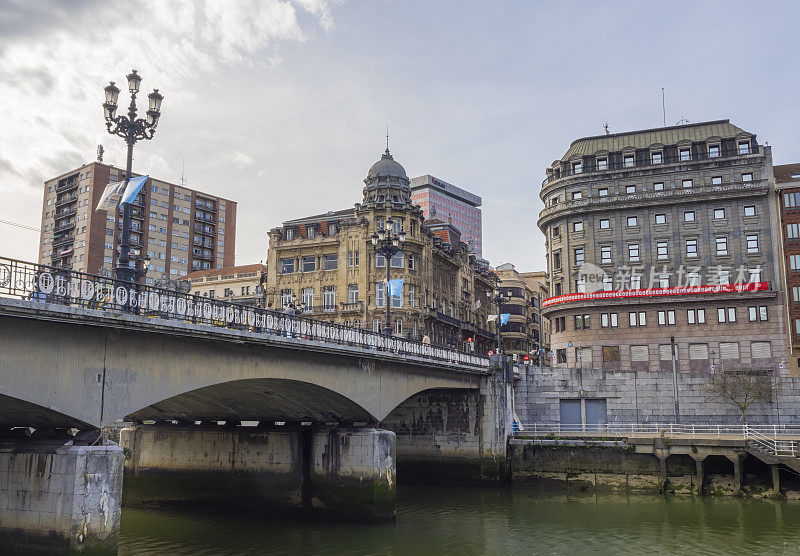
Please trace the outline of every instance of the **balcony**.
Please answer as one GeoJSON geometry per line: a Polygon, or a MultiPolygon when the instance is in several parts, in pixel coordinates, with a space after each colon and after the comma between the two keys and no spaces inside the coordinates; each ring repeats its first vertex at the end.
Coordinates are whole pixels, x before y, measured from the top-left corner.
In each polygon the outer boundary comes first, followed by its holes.
{"type": "Polygon", "coordinates": [[[193,242],[194,245],[200,247],[204,247],[208,248],[213,249],[214,245],[213,241],[210,241],[204,238],[202,238],[194,237],[193,242]]]}
{"type": "Polygon", "coordinates": [[[142,210],[132,208],[131,211],[131,217],[138,220],[144,220],[144,215],[142,210]]]}
{"type": "Polygon", "coordinates": [[[363,301],[357,301],[348,303],[340,302],[340,311],[342,314],[353,313],[359,313],[359,314],[363,312],[363,301]]]}
{"type": "Polygon", "coordinates": [[[205,252],[201,250],[193,250],[193,251],[192,255],[196,258],[198,258],[206,260],[213,260],[214,256],[213,257],[213,252],[207,251],[205,252]]]}
{"type": "Polygon", "coordinates": [[[76,212],[76,207],[73,206],[54,213],[54,218],[57,219],[64,218],[75,214],[76,212]]]}
{"type": "Polygon", "coordinates": [[[74,242],[74,234],[65,234],[58,237],[54,237],[51,244],[55,247],[56,246],[74,242]]]}
{"type": "Polygon", "coordinates": [[[213,229],[209,230],[203,228],[195,225],[194,229],[194,233],[196,234],[200,234],[209,236],[213,236],[212,237],[216,235],[213,229]]]}
{"type": "Polygon", "coordinates": [[[76,194],[68,194],[56,199],[55,205],[56,207],[64,205],[70,203],[77,201],[78,195],[76,194]]]}
{"type": "Polygon", "coordinates": [[[208,211],[216,212],[216,205],[213,203],[208,203],[201,201],[196,201],[195,204],[195,208],[208,211]]]}
{"type": "Polygon", "coordinates": [[[68,223],[63,223],[55,227],[54,226],[53,232],[56,233],[62,232],[68,230],[74,229],[75,227],[75,222],[66,222],[68,223]]]}
{"type": "Polygon", "coordinates": [[[458,319],[442,313],[437,310],[433,309],[429,309],[430,314],[435,318],[440,321],[456,327],[461,328],[462,322],[458,319]]]}
{"type": "Polygon", "coordinates": [[[77,188],[78,184],[77,179],[71,178],[64,183],[58,184],[56,188],[56,192],[59,193],[65,191],[69,191],[69,190],[77,188]]]}

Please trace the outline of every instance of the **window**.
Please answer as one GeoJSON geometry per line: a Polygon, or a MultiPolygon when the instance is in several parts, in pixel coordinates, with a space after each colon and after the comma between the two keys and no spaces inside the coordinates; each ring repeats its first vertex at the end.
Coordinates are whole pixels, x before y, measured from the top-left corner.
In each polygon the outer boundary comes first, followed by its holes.
{"type": "Polygon", "coordinates": [[[682,181],[682,187],[686,189],[688,188],[692,188],[693,186],[693,180],[691,179],[685,179],[683,180],[682,181]]]}
{"type": "Polygon", "coordinates": [[[794,271],[800,270],[800,255],[794,254],[789,256],[790,264],[790,269],[794,271]]]}
{"type": "Polygon", "coordinates": [[[560,270],[561,268],[561,261],[560,252],[555,252],[553,255],[553,269],[556,270],[560,270]]]}
{"type": "Polygon", "coordinates": [[[635,160],[634,155],[625,155],[623,158],[623,166],[626,167],[633,167],[635,164],[635,160]]]}
{"type": "Polygon", "coordinates": [[[618,313],[602,313],[601,316],[601,328],[618,327],[618,313]]]}
{"type": "Polygon", "coordinates": [[[601,263],[610,263],[612,262],[611,251],[611,246],[601,246],[601,263]]]}
{"type": "Polygon", "coordinates": [[[281,274],[286,274],[294,272],[294,259],[281,259],[281,274]]]}
{"type": "Polygon", "coordinates": [[[683,148],[679,149],[679,157],[680,161],[687,161],[691,160],[691,150],[688,148],[683,148]]]}
{"type": "Polygon", "coordinates": [[[305,306],[305,310],[312,310],[314,306],[314,288],[303,288],[301,294],[301,298],[302,302],[305,306]]]}
{"type": "Polygon", "coordinates": [[[720,146],[718,145],[710,145],[708,148],[708,154],[709,158],[715,158],[720,156],[720,146]]]}
{"type": "Polygon", "coordinates": [[[768,321],[768,310],[767,306],[760,306],[756,307],[749,307],[749,318],[750,322],[761,321],[768,321]]]}
{"type": "Polygon", "coordinates": [[[665,311],[661,310],[663,311],[658,311],[658,325],[675,325],[676,321],[675,320],[675,310],[669,310],[665,311]]]}
{"type": "Polygon", "coordinates": [[[608,275],[604,275],[603,280],[603,291],[612,291],[613,289],[613,277],[608,275]]]}
{"type": "Polygon", "coordinates": [[[720,176],[714,176],[713,178],[712,176],[711,183],[713,185],[721,185],[722,183],[722,177],[720,176]]]}
{"type": "Polygon", "coordinates": [[[560,237],[560,227],[558,226],[554,226],[552,227],[551,228],[551,236],[555,238],[560,237]]]}
{"type": "Polygon", "coordinates": [[[556,352],[556,360],[557,364],[566,364],[567,360],[566,349],[557,349],[556,352]]]}
{"type": "Polygon", "coordinates": [[[323,270],[336,270],[338,267],[338,254],[328,254],[323,256],[323,270]]]}
{"type": "Polygon", "coordinates": [[[684,212],[684,221],[687,222],[694,222],[695,220],[695,212],[693,211],[688,211],[684,212]]]}
{"type": "Polygon", "coordinates": [[[373,321],[373,332],[377,333],[381,333],[382,332],[381,327],[382,329],[382,320],[379,318],[375,318],[373,321]]]}
{"type": "Polygon", "coordinates": [[[573,231],[576,232],[583,232],[583,221],[573,222],[573,231]]]}
{"type": "Polygon", "coordinates": [[[334,223],[329,223],[328,226],[328,235],[336,235],[337,231],[337,225],[334,223]]]}
{"type": "Polygon", "coordinates": [[[312,226],[309,226],[307,229],[307,237],[310,238],[314,238],[316,234],[316,228],[312,226]]]}
{"type": "Polygon", "coordinates": [[[794,208],[798,206],[798,199],[796,193],[784,193],[783,198],[784,196],[784,207],[787,209],[794,208]]]}
{"type": "Polygon", "coordinates": [[[404,268],[404,255],[402,252],[398,252],[391,257],[390,264],[391,268],[404,268]]]}
{"type": "Polygon", "coordinates": [[[584,264],[584,248],[577,248],[574,250],[575,260],[575,264],[576,266],[580,266],[584,264]]]}
{"type": "Polygon", "coordinates": [[[725,217],[725,209],[723,208],[716,208],[718,209],[714,209],[714,211],[713,215],[714,219],[724,219],[725,217]]]}
{"type": "Polygon", "coordinates": [[[664,189],[664,183],[662,182],[655,182],[653,185],[654,192],[655,191],[663,191],[664,189]]]}
{"type": "Polygon", "coordinates": [[[348,266],[351,267],[358,267],[359,265],[359,252],[357,251],[349,251],[348,254],[348,266]]]}
{"type": "Polygon", "coordinates": [[[657,242],[657,259],[668,259],[668,242],[657,242]]]}
{"type": "Polygon", "coordinates": [[[285,230],[285,234],[286,240],[293,240],[295,237],[295,230],[292,228],[288,228],[285,230]]]}
{"type": "Polygon", "coordinates": [[[636,216],[630,216],[628,217],[627,218],[627,226],[629,227],[633,227],[637,226],[638,222],[638,217],[636,216]]]}
{"type": "Polygon", "coordinates": [[[646,326],[646,312],[642,311],[640,312],[629,312],[629,326],[633,327],[640,326],[646,326]]]}
{"type": "Polygon", "coordinates": [[[407,285],[408,293],[409,308],[414,308],[415,306],[415,286],[411,285],[409,285],[408,287],[407,285]]]}
{"type": "Polygon", "coordinates": [[[575,288],[577,293],[585,293],[586,291],[585,285],[586,287],[585,277],[583,277],[576,280],[576,286],[575,288]]]}
{"type": "Polygon", "coordinates": [[[608,196],[608,188],[602,188],[598,189],[598,196],[601,197],[608,196]]]}
{"type": "Polygon", "coordinates": [[[590,329],[590,315],[585,314],[583,315],[575,315],[574,320],[575,330],[586,329],[590,329]]]}
{"type": "Polygon", "coordinates": [[[386,263],[386,260],[384,255],[379,253],[376,253],[375,258],[375,263],[376,267],[385,267],[386,263]]]}
{"type": "Polygon", "coordinates": [[[607,170],[608,168],[608,159],[604,158],[600,159],[597,159],[597,170],[607,170]]]}
{"type": "Polygon", "coordinates": [[[402,334],[403,330],[403,326],[402,319],[397,318],[396,320],[395,318],[395,333],[400,334],[402,334]]]}
{"type": "Polygon", "coordinates": [[[356,284],[349,284],[348,287],[348,303],[357,303],[359,300],[359,286],[356,284]]]}
{"type": "Polygon", "coordinates": [[[572,166],[573,170],[573,173],[576,174],[582,173],[582,162],[574,162],[572,166]]]}
{"type": "Polygon", "coordinates": [[[661,164],[662,162],[662,155],[661,151],[656,153],[651,153],[651,160],[652,164],[661,164]]]}
{"type": "Polygon", "coordinates": [[[628,253],[630,262],[640,262],[639,248],[639,244],[628,244],[628,253]]]}
{"type": "Polygon", "coordinates": [[[327,286],[323,288],[323,309],[334,309],[336,305],[336,294],[334,286],[327,286]]]}
{"type": "Polygon", "coordinates": [[[610,229],[610,219],[600,219],[600,229],[610,229]]]}
{"type": "Polygon", "coordinates": [[[572,200],[578,200],[582,199],[582,192],[580,191],[575,191],[577,192],[572,192],[571,195],[572,200]]]}
{"type": "Polygon", "coordinates": [[[755,206],[745,206],[744,209],[744,216],[755,216],[756,214],[755,206]]]}
{"type": "Polygon", "coordinates": [[[743,173],[742,176],[742,181],[745,182],[752,182],[753,180],[753,174],[751,173],[743,173]]]}
{"type": "Polygon", "coordinates": [[[670,286],[670,279],[669,274],[663,274],[658,276],[658,287],[661,288],[669,288],[670,286]]]}
{"type": "Polygon", "coordinates": [[[787,234],[787,239],[798,239],[800,236],[800,224],[787,224],[786,228],[787,234]]]}
{"type": "Polygon", "coordinates": [[[800,287],[796,286],[792,287],[792,298],[795,303],[796,303],[800,302],[800,287]]]}
{"type": "Polygon", "coordinates": [[[750,154],[750,145],[749,141],[742,141],[738,142],[738,154],[741,155],[746,154],[750,154]]]}
{"type": "Polygon", "coordinates": [[[375,303],[376,307],[385,307],[386,287],[385,282],[375,282],[375,303]]]}
{"type": "Polygon", "coordinates": [[[307,256],[302,258],[302,272],[311,272],[316,270],[316,257],[312,256],[307,256]]]}
{"type": "Polygon", "coordinates": [[[758,235],[754,234],[752,235],[747,235],[746,237],[747,253],[751,254],[752,253],[759,253],[759,246],[758,235]]]}
{"type": "Polygon", "coordinates": [[[715,239],[716,249],[716,255],[728,255],[727,237],[718,237],[715,239]]]}
{"type": "Polygon", "coordinates": [[[554,319],[555,321],[555,331],[558,332],[563,332],[566,330],[565,323],[565,317],[558,317],[554,319]]]}
{"type": "Polygon", "coordinates": [[[688,324],[705,324],[705,309],[688,309],[687,312],[687,318],[688,324]]]}
{"type": "Polygon", "coordinates": [[[620,351],[619,346],[602,346],[603,362],[620,362],[620,351]]]}
{"type": "Polygon", "coordinates": [[[636,193],[636,189],[635,185],[629,185],[627,186],[626,187],[626,194],[631,195],[629,194],[634,194],[636,193]]]}
{"type": "Polygon", "coordinates": [[[723,323],[727,322],[732,323],[736,323],[736,310],[733,306],[729,308],[718,308],[718,322],[723,323]]]}

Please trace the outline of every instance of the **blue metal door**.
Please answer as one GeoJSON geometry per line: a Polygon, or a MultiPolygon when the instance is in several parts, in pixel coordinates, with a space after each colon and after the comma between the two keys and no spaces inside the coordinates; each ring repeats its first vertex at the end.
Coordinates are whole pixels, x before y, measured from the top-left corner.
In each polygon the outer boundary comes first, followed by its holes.
{"type": "Polygon", "coordinates": [[[604,429],[607,422],[607,412],[606,399],[586,399],[586,430],[600,430],[604,429]]]}
{"type": "Polygon", "coordinates": [[[581,430],[582,419],[581,416],[581,400],[577,399],[562,399],[560,402],[560,415],[561,431],[576,431],[581,430]]]}

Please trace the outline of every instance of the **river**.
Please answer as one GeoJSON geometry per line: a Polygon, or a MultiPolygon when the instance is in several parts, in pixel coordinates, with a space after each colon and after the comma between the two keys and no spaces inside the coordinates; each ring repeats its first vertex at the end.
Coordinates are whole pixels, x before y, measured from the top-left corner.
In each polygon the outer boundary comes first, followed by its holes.
{"type": "Polygon", "coordinates": [[[462,556],[474,554],[599,553],[635,553],[726,554],[750,552],[761,554],[800,554],[800,503],[713,497],[691,497],[636,495],[595,495],[523,490],[399,485],[396,524],[364,524],[290,520],[194,511],[123,509],[119,550],[120,555],[172,554],[199,555],[224,554],[455,554],[462,556]]]}

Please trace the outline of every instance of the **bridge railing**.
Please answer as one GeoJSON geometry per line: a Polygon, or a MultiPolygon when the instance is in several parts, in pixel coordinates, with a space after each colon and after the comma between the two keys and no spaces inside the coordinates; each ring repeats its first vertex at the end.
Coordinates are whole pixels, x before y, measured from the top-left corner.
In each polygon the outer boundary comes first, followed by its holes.
{"type": "Polygon", "coordinates": [[[78,272],[59,267],[38,264],[0,257],[0,296],[18,298],[37,302],[135,314],[152,318],[169,319],[198,324],[246,331],[255,335],[275,335],[413,356],[477,367],[489,367],[489,358],[406,339],[387,336],[337,324],[323,322],[305,317],[238,303],[214,299],[142,284],[127,284],[111,278],[78,272]]]}
{"type": "Polygon", "coordinates": [[[515,427],[515,435],[541,437],[562,435],[567,436],[591,435],[602,436],[658,436],[663,432],[667,436],[714,437],[735,436],[745,439],[760,435],[773,438],[782,437],[795,437],[800,438],[800,424],[775,424],[759,425],[737,424],[696,424],[670,423],[614,423],[592,424],[523,423],[515,427]]]}

